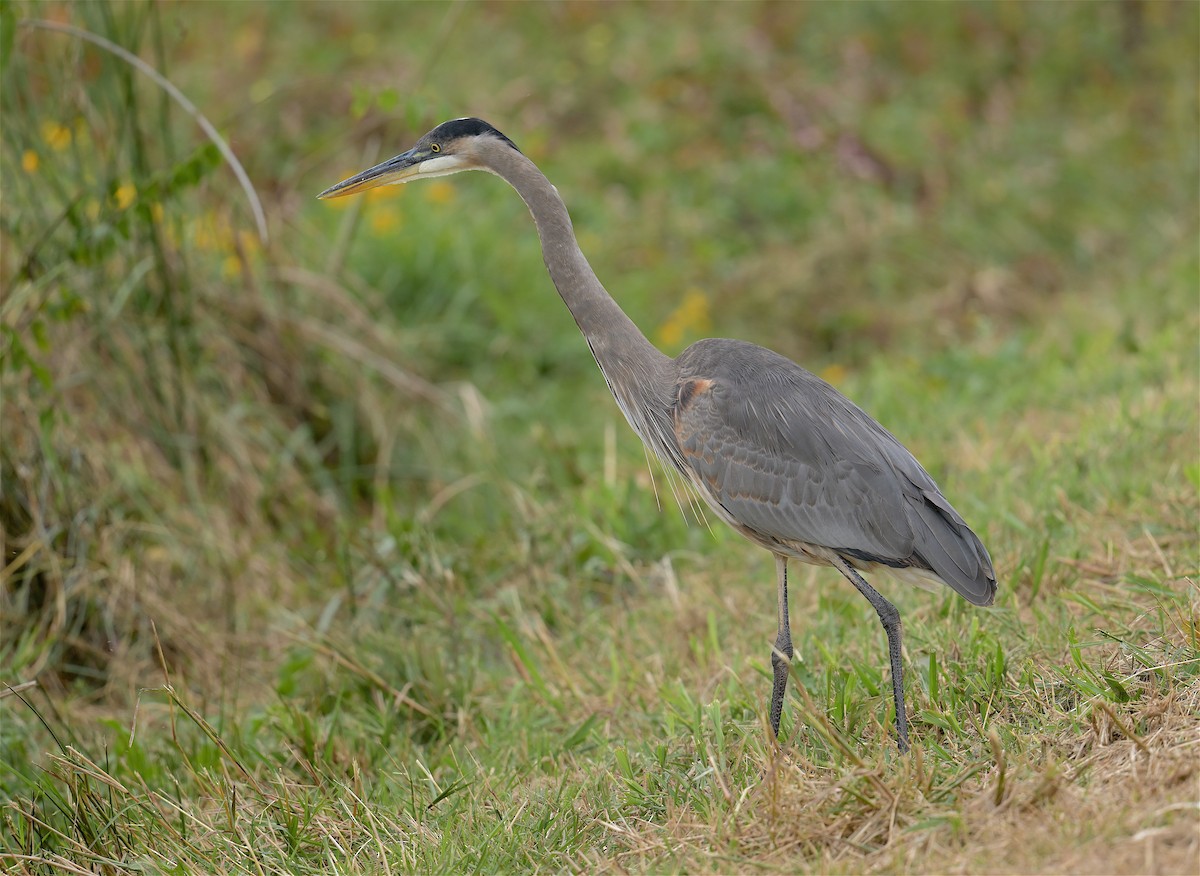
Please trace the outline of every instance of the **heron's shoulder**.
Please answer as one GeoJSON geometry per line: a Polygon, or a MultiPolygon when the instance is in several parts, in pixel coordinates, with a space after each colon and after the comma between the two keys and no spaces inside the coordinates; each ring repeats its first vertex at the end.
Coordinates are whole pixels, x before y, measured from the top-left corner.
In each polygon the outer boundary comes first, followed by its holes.
{"type": "Polygon", "coordinates": [[[738,382],[754,382],[763,380],[782,381],[821,381],[812,374],[788,358],[767,348],[741,340],[720,338],[710,338],[693,343],[677,357],[680,376],[684,379],[698,377],[738,382]]]}
{"type": "Polygon", "coordinates": [[[719,395],[731,394],[738,398],[755,398],[765,395],[785,403],[829,404],[838,409],[848,405],[854,407],[837,389],[786,357],[770,349],[740,340],[714,338],[698,341],[687,348],[676,358],[680,384],[697,379],[707,380],[719,385],[719,395]]]}
{"type": "Polygon", "coordinates": [[[694,396],[708,400],[694,412],[697,417],[705,416],[706,429],[714,417],[744,440],[785,458],[809,462],[837,458],[849,463],[909,471],[916,477],[920,467],[898,441],[874,419],[830,384],[778,353],[747,342],[725,339],[709,339],[692,344],[677,357],[678,375],[677,410],[684,411],[694,396]]]}

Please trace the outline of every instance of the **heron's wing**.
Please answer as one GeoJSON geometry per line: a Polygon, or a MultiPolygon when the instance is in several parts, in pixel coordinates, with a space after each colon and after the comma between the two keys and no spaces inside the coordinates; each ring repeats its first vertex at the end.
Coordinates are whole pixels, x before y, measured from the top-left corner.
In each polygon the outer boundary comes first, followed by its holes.
{"type": "Polygon", "coordinates": [[[721,378],[697,380],[687,401],[676,406],[676,432],[686,461],[708,492],[737,523],[767,537],[856,552],[896,562],[912,555],[913,536],[902,508],[904,499],[895,478],[863,433],[862,424],[843,416],[822,397],[804,392],[804,387],[773,387],[770,396],[750,397],[721,378]]]}
{"type": "Polygon", "coordinates": [[[681,381],[674,412],[676,433],[686,463],[704,491],[738,524],[768,539],[821,546],[856,558],[899,567],[915,566],[932,571],[973,602],[990,602],[996,584],[985,549],[916,460],[891,434],[832,387],[775,353],[739,342],[719,341],[694,345],[679,357],[681,381]]]}

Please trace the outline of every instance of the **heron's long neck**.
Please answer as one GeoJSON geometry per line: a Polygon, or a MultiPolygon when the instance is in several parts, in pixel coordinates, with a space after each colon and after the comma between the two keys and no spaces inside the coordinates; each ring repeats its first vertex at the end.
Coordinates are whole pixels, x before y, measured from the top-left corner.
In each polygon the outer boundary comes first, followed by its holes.
{"type": "Polygon", "coordinates": [[[565,204],[549,181],[527,157],[499,143],[487,155],[488,165],[520,193],[535,220],[545,263],[554,284],[588,342],[604,376],[630,422],[643,438],[648,437],[630,412],[630,405],[658,401],[656,397],[674,388],[674,362],[655,348],[603,287],[577,244],[565,204]]]}

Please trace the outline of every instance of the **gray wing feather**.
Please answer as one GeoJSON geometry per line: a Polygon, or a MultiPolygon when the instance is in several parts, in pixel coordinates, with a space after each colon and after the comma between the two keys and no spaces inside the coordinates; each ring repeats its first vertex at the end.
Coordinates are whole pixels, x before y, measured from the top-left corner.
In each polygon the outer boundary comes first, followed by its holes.
{"type": "Polygon", "coordinates": [[[931,571],[973,603],[990,604],[995,592],[994,572],[986,550],[913,456],[884,428],[828,384],[776,353],[742,342],[712,339],[692,345],[678,359],[681,386],[693,380],[709,381],[702,392],[675,406],[676,432],[686,463],[730,516],[745,528],[769,539],[818,545],[861,559],[898,567],[915,567],[931,571]]]}

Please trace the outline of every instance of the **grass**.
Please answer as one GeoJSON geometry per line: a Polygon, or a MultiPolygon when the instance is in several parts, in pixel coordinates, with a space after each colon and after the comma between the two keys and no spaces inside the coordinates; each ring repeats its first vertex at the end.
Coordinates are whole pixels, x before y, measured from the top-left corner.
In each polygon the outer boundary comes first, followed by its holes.
{"type": "Polygon", "coordinates": [[[2,150],[0,357],[0,796],[0,861],[7,872],[201,872],[660,871],[1194,873],[1200,863],[1198,499],[1197,8],[1190,4],[720,5],[686,7],[201,4],[6,3],[0,7],[2,150]],[[903,613],[913,752],[895,752],[883,636],[868,606],[831,571],[795,567],[792,612],[798,652],[778,751],[764,726],[774,612],[771,559],[730,532],[692,521],[652,477],[545,274],[520,200],[493,178],[442,180],[331,206],[309,196],[464,112],[493,120],[542,165],[568,200],[583,244],[609,288],[666,351],[717,332],[769,344],[833,381],[909,445],[992,549],[1001,588],[993,610],[877,581],[903,613]],[[176,85],[227,139],[255,184],[271,225],[265,242],[234,174],[187,113],[125,61],[29,20],[71,23],[132,50],[176,85]]]}

